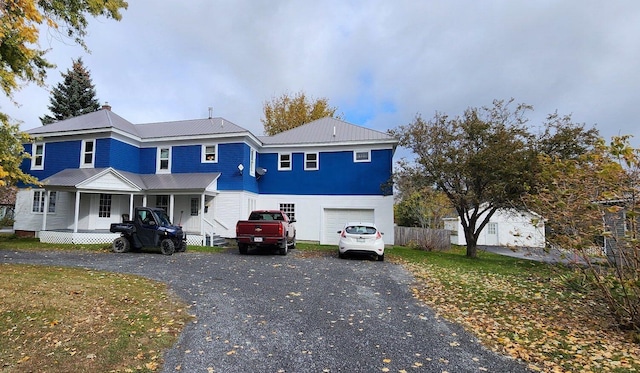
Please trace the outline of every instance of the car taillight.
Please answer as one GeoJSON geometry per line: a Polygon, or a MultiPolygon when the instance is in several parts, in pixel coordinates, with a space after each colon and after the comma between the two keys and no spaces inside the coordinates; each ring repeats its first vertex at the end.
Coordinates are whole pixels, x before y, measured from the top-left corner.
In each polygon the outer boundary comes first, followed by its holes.
{"type": "Polygon", "coordinates": [[[376,239],[381,239],[382,237],[381,233],[379,232],[380,231],[376,232],[376,239]]]}
{"type": "Polygon", "coordinates": [[[344,229],[341,234],[342,239],[343,238],[346,238],[346,232],[344,229]]]}

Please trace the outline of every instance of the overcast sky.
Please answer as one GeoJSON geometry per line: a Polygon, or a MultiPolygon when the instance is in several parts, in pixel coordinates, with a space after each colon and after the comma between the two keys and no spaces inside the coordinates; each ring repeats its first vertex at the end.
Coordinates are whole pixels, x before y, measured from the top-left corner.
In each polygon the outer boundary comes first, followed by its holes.
{"type": "MultiPolygon", "coordinates": [[[[135,124],[208,117],[208,107],[213,107],[214,113],[261,136],[264,131],[261,122],[263,103],[283,93],[303,91],[313,98],[327,97],[348,122],[382,131],[410,123],[417,113],[431,119],[436,111],[459,116],[467,107],[489,105],[495,99],[510,99],[535,106],[529,117],[532,125],[539,125],[548,113],[572,114],[574,121],[596,126],[604,137],[621,134],[634,134],[633,145],[640,145],[640,3],[636,0],[497,1],[341,0],[330,1],[192,0],[131,0],[121,22],[101,18],[91,20],[86,41],[91,54],[49,32],[43,33],[42,48],[52,48],[47,57],[58,66],[49,72],[48,83],[51,87],[62,81],[60,74],[70,68],[74,58],[82,57],[91,74],[100,102],[108,101],[114,112],[135,124]]],[[[33,84],[14,95],[22,107],[16,108],[4,98],[0,99],[1,109],[22,122],[22,130],[40,126],[39,117],[48,113],[50,92],[33,84]]]]}

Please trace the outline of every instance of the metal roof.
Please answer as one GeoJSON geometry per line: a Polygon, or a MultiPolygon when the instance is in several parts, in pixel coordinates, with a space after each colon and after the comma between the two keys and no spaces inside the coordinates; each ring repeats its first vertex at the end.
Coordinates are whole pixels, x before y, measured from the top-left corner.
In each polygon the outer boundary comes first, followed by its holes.
{"type": "Polygon", "coordinates": [[[139,124],[135,126],[140,134],[141,138],[147,139],[154,138],[194,136],[217,134],[226,134],[248,132],[247,130],[225,119],[217,117],[218,118],[212,118],[153,123],[143,124],[139,124]]]}
{"type": "Polygon", "coordinates": [[[141,139],[148,139],[172,137],[199,136],[219,134],[245,133],[247,130],[223,118],[211,118],[140,124],[133,124],[109,110],[104,109],[35,128],[27,131],[30,135],[37,135],[53,134],[64,132],[94,130],[100,129],[105,130],[117,129],[135,136],[141,139]]]}
{"type": "Polygon", "coordinates": [[[51,133],[100,129],[106,129],[115,128],[133,135],[139,136],[136,126],[109,110],[104,109],[45,125],[31,129],[25,132],[31,135],[39,135],[51,133]]]}
{"type": "Polygon", "coordinates": [[[188,190],[204,190],[214,181],[220,176],[220,173],[191,173],[169,174],[139,174],[107,168],[88,168],[84,169],[66,169],[55,174],[41,181],[45,186],[52,187],[75,187],[80,184],[109,170],[120,175],[143,190],[148,191],[177,190],[175,189],[188,190]]]}
{"type": "Polygon", "coordinates": [[[299,144],[322,143],[320,144],[334,143],[357,142],[385,142],[397,144],[398,140],[385,133],[345,122],[336,118],[326,117],[280,133],[273,136],[264,136],[258,138],[266,145],[283,145],[288,144],[292,145],[299,144]]]}

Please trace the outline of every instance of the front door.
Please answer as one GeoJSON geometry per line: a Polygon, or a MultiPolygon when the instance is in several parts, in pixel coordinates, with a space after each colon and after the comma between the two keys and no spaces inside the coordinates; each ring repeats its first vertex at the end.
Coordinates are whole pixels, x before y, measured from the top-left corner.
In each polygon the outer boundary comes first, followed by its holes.
{"type": "Polygon", "coordinates": [[[115,223],[120,221],[120,211],[117,203],[112,203],[112,195],[102,193],[100,194],[95,194],[91,195],[91,205],[90,212],[91,222],[89,225],[89,229],[102,230],[110,230],[110,223],[115,223]]]}
{"type": "Polygon", "coordinates": [[[498,224],[494,222],[491,222],[487,224],[486,231],[486,245],[497,245],[499,244],[498,235],[498,224]]]}

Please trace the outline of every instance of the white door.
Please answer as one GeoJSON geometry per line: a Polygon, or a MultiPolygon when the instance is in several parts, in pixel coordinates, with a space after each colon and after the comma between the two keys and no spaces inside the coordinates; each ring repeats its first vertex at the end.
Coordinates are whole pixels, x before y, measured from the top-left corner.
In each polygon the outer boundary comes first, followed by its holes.
{"type": "Polygon", "coordinates": [[[498,235],[498,224],[494,222],[491,222],[487,224],[486,229],[486,245],[497,245],[499,244],[498,235]]]}
{"type": "Polygon", "coordinates": [[[93,230],[110,230],[110,223],[115,223],[120,221],[120,216],[121,212],[118,203],[112,199],[116,197],[116,196],[109,194],[91,194],[90,223],[88,229],[93,230]]]}
{"type": "Polygon", "coordinates": [[[338,245],[339,234],[336,232],[342,230],[346,222],[368,222],[375,223],[374,219],[375,215],[373,209],[343,209],[325,208],[324,211],[323,233],[320,244],[338,245]]]}

